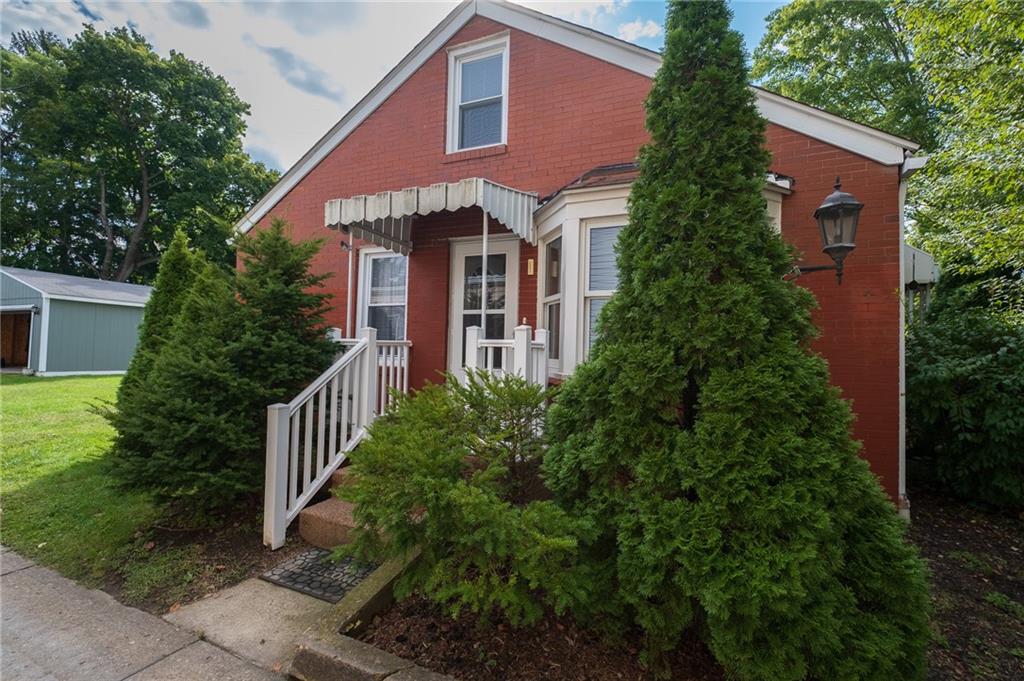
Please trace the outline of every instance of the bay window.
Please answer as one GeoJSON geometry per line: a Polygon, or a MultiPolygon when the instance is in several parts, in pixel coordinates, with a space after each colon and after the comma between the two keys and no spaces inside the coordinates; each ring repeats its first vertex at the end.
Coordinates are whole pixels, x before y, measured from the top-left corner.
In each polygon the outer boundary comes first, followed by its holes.
{"type": "Polygon", "coordinates": [[[560,359],[561,346],[562,284],[562,240],[560,236],[546,243],[544,249],[543,262],[544,272],[543,295],[543,325],[548,331],[548,359],[557,364],[560,359]]]}
{"type": "Polygon", "coordinates": [[[615,226],[592,226],[587,231],[586,270],[584,293],[585,354],[589,353],[590,348],[596,338],[596,324],[600,311],[610,298],[618,286],[618,273],[614,247],[623,226],[615,226]]]}

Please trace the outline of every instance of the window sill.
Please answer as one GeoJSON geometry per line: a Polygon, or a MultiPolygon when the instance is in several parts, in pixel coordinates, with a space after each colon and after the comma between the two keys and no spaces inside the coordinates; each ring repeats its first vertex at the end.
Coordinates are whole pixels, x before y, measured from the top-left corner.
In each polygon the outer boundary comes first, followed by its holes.
{"type": "Polygon", "coordinates": [[[507,144],[501,144],[486,147],[450,153],[446,154],[442,162],[446,164],[468,160],[500,155],[507,153],[507,144]]]}

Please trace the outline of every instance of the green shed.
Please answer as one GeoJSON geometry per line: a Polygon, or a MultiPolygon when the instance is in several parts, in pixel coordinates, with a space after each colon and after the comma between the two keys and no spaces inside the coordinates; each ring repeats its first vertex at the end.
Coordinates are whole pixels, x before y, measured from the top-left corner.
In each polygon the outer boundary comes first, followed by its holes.
{"type": "Polygon", "coordinates": [[[16,369],[45,376],[84,374],[118,374],[126,370],[134,352],[144,307],[151,291],[151,287],[3,266],[0,271],[0,361],[4,369],[16,369]]]}

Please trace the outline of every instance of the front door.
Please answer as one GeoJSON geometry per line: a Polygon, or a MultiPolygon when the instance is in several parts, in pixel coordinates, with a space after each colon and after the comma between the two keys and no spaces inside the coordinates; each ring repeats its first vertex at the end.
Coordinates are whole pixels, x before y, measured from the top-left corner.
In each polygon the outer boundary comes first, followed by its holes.
{"type": "Polygon", "coordinates": [[[465,330],[471,326],[481,326],[485,338],[512,338],[518,306],[519,239],[491,238],[488,243],[488,264],[486,306],[482,298],[483,281],[482,240],[452,242],[448,356],[448,370],[461,379],[465,358],[465,330]]]}

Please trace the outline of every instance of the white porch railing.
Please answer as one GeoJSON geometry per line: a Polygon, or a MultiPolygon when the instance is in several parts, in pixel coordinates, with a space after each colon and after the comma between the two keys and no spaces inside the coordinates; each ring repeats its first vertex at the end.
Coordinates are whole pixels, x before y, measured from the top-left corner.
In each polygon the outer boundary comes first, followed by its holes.
{"type": "Polygon", "coordinates": [[[547,349],[548,337],[547,330],[539,329],[535,331],[528,325],[521,325],[514,328],[512,339],[484,339],[481,327],[474,326],[466,328],[466,352],[465,369],[470,370],[485,369],[497,374],[513,373],[527,379],[531,384],[546,385],[548,381],[547,349]]]}
{"type": "Polygon", "coordinates": [[[369,425],[392,402],[388,387],[404,392],[408,389],[410,343],[406,341],[377,341],[375,328],[362,329],[359,338],[342,340],[347,349],[333,364],[288,404],[274,404],[267,408],[267,436],[263,542],[275,550],[284,544],[286,529],[363,438],[369,425]]]}

